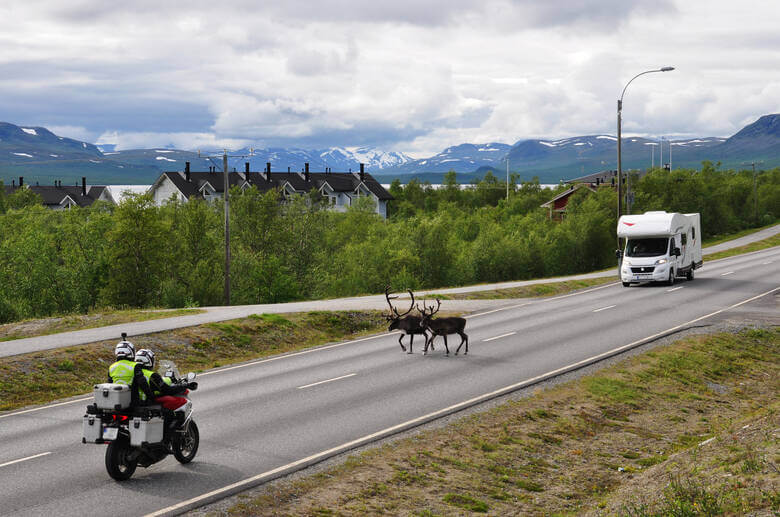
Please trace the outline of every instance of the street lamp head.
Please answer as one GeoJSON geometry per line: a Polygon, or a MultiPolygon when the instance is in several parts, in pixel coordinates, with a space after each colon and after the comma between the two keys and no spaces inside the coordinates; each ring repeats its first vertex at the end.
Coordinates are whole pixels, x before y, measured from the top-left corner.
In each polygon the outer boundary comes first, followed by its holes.
{"type": "Polygon", "coordinates": [[[666,66],[668,67],[663,67],[659,70],[662,72],[666,72],[675,70],[675,68],[674,67],[666,66]]]}

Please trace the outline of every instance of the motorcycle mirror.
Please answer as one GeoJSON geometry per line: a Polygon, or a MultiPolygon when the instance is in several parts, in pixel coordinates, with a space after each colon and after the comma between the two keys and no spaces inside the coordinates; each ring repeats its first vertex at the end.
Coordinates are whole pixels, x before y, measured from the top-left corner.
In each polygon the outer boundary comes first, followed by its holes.
{"type": "Polygon", "coordinates": [[[196,378],[196,374],[193,372],[189,372],[187,375],[187,379],[188,381],[192,381],[196,378]]]}
{"type": "Polygon", "coordinates": [[[165,377],[172,378],[173,378],[174,374],[172,370],[170,369],[168,369],[165,373],[165,377]]]}

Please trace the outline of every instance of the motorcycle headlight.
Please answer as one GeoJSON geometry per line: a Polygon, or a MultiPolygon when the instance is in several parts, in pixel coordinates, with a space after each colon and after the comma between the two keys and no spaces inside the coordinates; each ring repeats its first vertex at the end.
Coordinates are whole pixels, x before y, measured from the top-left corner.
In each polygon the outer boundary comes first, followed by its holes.
{"type": "Polygon", "coordinates": [[[655,261],[655,265],[659,265],[667,263],[667,259],[666,258],[662,258],[655,261]]]}

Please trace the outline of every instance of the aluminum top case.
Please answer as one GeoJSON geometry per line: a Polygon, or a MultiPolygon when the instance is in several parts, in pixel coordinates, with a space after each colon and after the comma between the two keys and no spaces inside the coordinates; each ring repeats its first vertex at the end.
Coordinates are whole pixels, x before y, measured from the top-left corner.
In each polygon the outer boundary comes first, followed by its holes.
{"type": "Polygon", "coordinates": [[[94,401],[97,408],[107,410],[119,410],[128,408],[131,404],[131,390],[130,386],[123,384],[104,383],[94,385],[94,401]]]}

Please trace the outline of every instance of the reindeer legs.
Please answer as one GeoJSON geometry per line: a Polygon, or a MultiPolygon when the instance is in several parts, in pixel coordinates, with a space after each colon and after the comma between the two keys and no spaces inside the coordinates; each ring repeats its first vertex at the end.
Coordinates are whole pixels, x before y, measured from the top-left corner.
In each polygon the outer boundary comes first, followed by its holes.
{"type": "MultiPolygon", "coordinates": [[[[402,351],[406,351],[406,347],[404,346],[402,342],[402,338],[404,337],[404,333],[399,336],[399,344],[402,350],[402,351]]],[[[410,349],[411,347],[411,342],[410,344],[410,349]]],[[[410,351],[409,353],[411,353],[410,351]]]]}
{"type": "Polygon", "coordinates": [[[464,356],[468,354],[468,335],[460,331],[459,335],[461,336],[462,340],[460,344],[455,352],[455,355],[458,355],[458,353],[462,345],[465,343],[466,347],[464,352],[464,356]]]}

